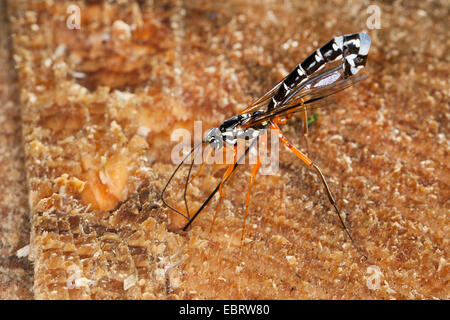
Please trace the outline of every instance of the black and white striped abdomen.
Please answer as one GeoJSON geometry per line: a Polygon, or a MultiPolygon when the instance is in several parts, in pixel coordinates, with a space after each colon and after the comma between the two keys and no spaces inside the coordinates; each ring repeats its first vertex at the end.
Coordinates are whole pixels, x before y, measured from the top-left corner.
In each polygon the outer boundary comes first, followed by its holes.
{"type": "Polygon", "coordinates": [[[365,66],[366,61],[371,42],[370,37],[365,33],[356,33],[336,37],[318,49],[297,66],[285,79],[269,103],[268,111],[274,108],[289,95],[290,91],[305,81],[314,73],[322,68],[328,63],[333,62],[338,60],[342,60],[343,70],[344,76],[347,77],[355,74],[365,66]]]}

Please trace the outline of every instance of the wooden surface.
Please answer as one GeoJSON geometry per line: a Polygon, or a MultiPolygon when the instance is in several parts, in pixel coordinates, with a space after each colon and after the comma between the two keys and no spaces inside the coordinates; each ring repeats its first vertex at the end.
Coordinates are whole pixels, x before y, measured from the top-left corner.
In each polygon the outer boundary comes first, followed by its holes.
{"type": "MultiPolygon", "coordinates": [[[[449,41],[446,28],[449,6],[445,1],[379,3],[381,29],[367,30],[367,3],[363,1],[292,1],[226,1],[216,4],[205,1],[73,2],[81,8],[81,30],[67,28],[67,1],[8,1],[14,54],[19,81],[29,204],[31,208],[31,258],[34,263],[34,296],[43,299],[181,299],[228,298],[239,299],[448,299],[449,295],[449,135],[448,116],[449,41]],[[160,192],[175,166],[169,159],[175,143],[169,137],[177,127],[192,130],[194,120],[202,120],[203,130],[216,126],[267,90],[318,47],[336,35],[366,30],[373,40],[366,70],[369,79],[336,96],[335,104],[320,111],[310,133],[312,159],[323,169],[354,238],[370,256],[367,261],[351,246],[325,196],[318,178],[285,149],[280,149],[280,174],[259,176],[252,190],[244,247],[240,246],[245,196],[251,168],[242,168],[224,189],[225,199],[215,222],[213,232],[209,232],[217,197],[186,232],[179,231],[184,219],[162,206],[160,192]]],[[[192,207],[219,182],[220,174],[199,176],[193,183],[192,207]]],[[[304,149],[298,117],[281,128],[292,143],[304,149]]],[[[182,191],[182,180],[177,178],[168,190],[169,200],[176,202],[182,191]]]]}
{"type": "Polygon", "coordinates": [[[15,73],[10,40],[10,31],[7,18],[5,1],[0,1],[0,64],[1,68],[0,81],[0,186],[1,193],[0,200],[0,299],[29,299],[33,297],[33,269],[26,257],[17,257],[16,252],[29,244],[30,227],[25,174],[24,169],[24,155],[21,134],[20,109],[17,78],[15,73]]]}

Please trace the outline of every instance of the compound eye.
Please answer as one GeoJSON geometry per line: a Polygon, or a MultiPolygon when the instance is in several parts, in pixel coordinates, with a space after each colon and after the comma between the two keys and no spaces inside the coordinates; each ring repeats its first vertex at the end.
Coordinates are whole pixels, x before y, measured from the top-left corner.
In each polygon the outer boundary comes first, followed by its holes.
{"type": "Polygon", "coordinates": [[[213,137],[209,142],[212,149],[217,150],[221,149],[222,147],[222,142],[221,138],[220,140],[213,137]]]}
{"type": "Polygon", "coordinates": [[[221,133],[219,129],[217,128],[213,128],[208,132],[206,140],[209,142],[211,148],[215,150],[222,148],[223,142],[223,138],[221,133]]]}

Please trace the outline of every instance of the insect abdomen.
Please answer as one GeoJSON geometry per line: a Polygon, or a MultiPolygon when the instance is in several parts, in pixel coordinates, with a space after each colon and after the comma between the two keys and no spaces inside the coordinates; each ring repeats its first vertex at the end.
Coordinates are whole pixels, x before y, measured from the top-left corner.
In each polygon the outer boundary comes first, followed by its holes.
{"type": "Polygon", "coordinates": [[[308,77],[323,67],[328,63],[333,62],[339,59],[343,59],[343,64],[344,74],[346,77],[356,74],[361,68],[365,66],[367,56],[370,46],[370,37],[364,33],[357,33],[336,37],[331,40],[313,53],[295,68],[285,79],[274,96],[270,101],[268,107],[268,111],[274,108],[286,98],[290,91],[302,83],[307,81],[308,77]]]}

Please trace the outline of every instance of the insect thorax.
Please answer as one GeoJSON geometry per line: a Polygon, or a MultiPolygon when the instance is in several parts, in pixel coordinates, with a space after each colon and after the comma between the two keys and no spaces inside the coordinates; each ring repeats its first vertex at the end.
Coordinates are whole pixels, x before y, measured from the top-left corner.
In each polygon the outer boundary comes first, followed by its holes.
{"type": "Polygon", "coordinates": [[[217,150],[221,149],[225,144],[231,146],[235,146],[238,142],[238,140],[251,140],[258,137],[265,128],[263,126],[257,127],[242,128],[241,126],[245,124],[252,118],[252,114],[239,114],[241,115],[234,116],[224,121],[219,127],[210,129],[207,134],[205,141],[209,143],[212,149],[217,150]]]}

